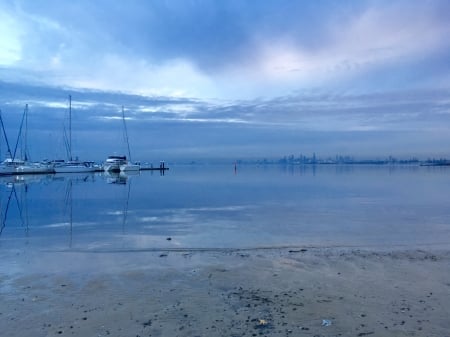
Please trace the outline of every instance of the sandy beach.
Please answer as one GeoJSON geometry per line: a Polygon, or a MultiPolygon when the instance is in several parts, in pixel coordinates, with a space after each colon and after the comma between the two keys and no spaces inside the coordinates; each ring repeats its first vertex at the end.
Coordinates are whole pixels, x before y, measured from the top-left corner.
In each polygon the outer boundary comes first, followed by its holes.
{"type": "MultiPolygon", "coordinates": [[[[284,248],[279,249],[136,252],[120,253],[58,253],[65,258],[53,261],[54,253],[39,257],[42,264],[26,273],[1,274],[0,324],[3,336],[196,336],[444,336],[450,336],[450,252],[446,250],[409,250],[379,251],[355,249],[284,248]]],[[[37,257],[20,257],[18,263],[36,264],[37,257]]]]}

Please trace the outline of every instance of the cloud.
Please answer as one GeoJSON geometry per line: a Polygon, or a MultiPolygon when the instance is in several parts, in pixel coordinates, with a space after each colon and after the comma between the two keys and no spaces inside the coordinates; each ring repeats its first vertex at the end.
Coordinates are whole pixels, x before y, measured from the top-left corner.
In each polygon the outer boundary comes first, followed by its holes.
{"type": "Polygon", "coordinates": [[[184,60],[172,59],[163,64],[156,66],[143,59],[127,59],[115,54],[108,54],[103,56],[101,62],[102,66],[97,68],[93,69],[89,77],[79,73],[77,68],[68,75],[70,84],[71,83],[76,87],[126,92],[144,95],[181,97],[192,96],[190,97],[200,96],[207,91],[214,96],[214,85],[211,80],[198,71],[190,64],[184,60]]]}
{"type": "Polygon", "coordinates": [[[83,137],[75,148],[82,154],[102,158],[121,142],[120,108],[125,106],[134,148],[141,154],[181,156],[268,152],[276,152],[277,147],[295,148],[296,144],[308,144],[308,148],[333,149],[359,147],[342,135],[349,134],[374,147],[376,135],[380,137],[379,149],[388,148],[385,134],[406,133],[405,141],[395,138],[399,149],[406,149],[406,139],[416,131],[421,142],[431,148],[442,148],[449,124],[450,42],[449,5],[447,1],[342,1],[262,1],[152,1],[136,0],[121,2],[80,0],[67,3],[49,0],[24,1],[0,2],[0,104],[10,135],[16,132],[24,104],[30,104],[30,126],[34,149],[45,153],[50,138],[60,133],[67,109],[67,95],[73,96],[75,134],[83,137]],[[86,141],[92,138],[98,139],[95,149],[86,141]],[[334,143],[327,143],[326,134],[334,143]]]}
{"type": "Polygon", "coordinates": [[[68,95],[72,94],[72,105],[74,113],[78,115],[83,126],[89,128],[89,123],[109,123],[121,118],[121,106],[124,106],[127,117],[131,122],[170,122],[230,124],[244,124],[261,127],[287,128],[301,130],[322,131],[388,130],[399,131],[433,128],[445,129],[449,124],[450,110],[449,90],[402,90],[386,92],[358,94],[335,91],[310,90],[273,98],[225,101],[218,100],[208,101],[183,97],[135,95],[118,92],[35,86],[14,84],[0,81],[0,105],[5,106],[4,110],[15,111],[16,115],[21,116],[25,104],[29,104],[30,108],[46,114],[47,121],[62,119],[68,108],[68,95]]]}
{"type": "Polygon", "coordinates": [[[2,30],[7,30],[9,38],[2,41],[3,46],[0,63],[9,67],[0,71],[4,79],[24,78],[35,83],[149,94],[214,98],[246,98],[283,95],[294,90],[315,87],[335,88],[365,82],[364,88],[372,89],[381,83],[390,90],[420,82],[425,83],[440,82],[443,86],[447,77],[432,70],[430,59],[441,53],[438,64],[444,66],[448,55],[450,26],[444,14],[450,7],[444,0],[412,3],[408,1],[386,2],[363,1],[356,3],[313,2],[267,1],[256,4],[251,1],[229,1],[223,2],[193,1],[152,2],[136,0],[125,3],[79,1],[68,4],[46,0],[29,2],[18,1],[13,5],[2,4],[2,30]],[[411,81],[410,71],[421,74],[411,81]],[[375,77],[375,84],[366,79],[375,77]],[[16,71],[11,74],[12,65],[16,71]]]}
{"type": "Polygon", "coordinates": [[[450,35],[450,25],[447,19],[442,17],[439,6],[434,7],[425,2],[405,4],[396,2],[389,5],[385,4],[370,6],[350,17],[335,18],[322,24],[326,27],[327,32],[322,44],[312,48],[299,39],[295,31],[280,37],[270,37],[261,40],[260,47],[259,70],[262,77],[276,79],[299,80],[303,85],[307,82],[317,85],[331,79],[346,77],[378,70],[384,67],[407,63],[410,67],[412,61],[418,61],[428,56],[444,50],[449,50],[450,42],[446,37],[450,35]]]}
{"type": "Polygon", "coordinates": [[[275,157],[290,153],[317,153],[323,155],[345,154],[354,155],[416,155],[445,153],[448,141],[450,118],[449,90],[434,90],[398,91],[357,95],[339,92],[307,91],[276,98],[234,101],[204,101],[190,98],[150,97],[122,93],[11,84],[0,82],[0,105],[8,136],[15,141],[25,102],[29,104],[28,133],[31,158],[64,158],[63,125],[67,116],[67,95],[72,93],[73,105],[73,119],[74,155],[87,160],[103,160],[108,154],[126,152],[121,121],[121,105],[125,106],[130,143],[134,159],[144,161],[175,160],[190,160],[212,158],[252,158],[275,157]]]}
{"type": "Polygon", "coordinates": [[[18,23],[6,13],[0,11],[0,37],[1,35],[0,44],[0,66],[11,66],[21,60],[22,54],[22,47],[20,41],[20,27],[18,23]]]}

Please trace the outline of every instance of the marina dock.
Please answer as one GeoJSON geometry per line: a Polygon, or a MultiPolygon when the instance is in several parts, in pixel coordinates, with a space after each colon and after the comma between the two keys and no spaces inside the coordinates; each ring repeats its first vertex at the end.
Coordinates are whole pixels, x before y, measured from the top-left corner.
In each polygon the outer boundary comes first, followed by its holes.
{"type": "MultiPolygon", "coordinates": [[[[56,171],[56,169],[47,163],[45,165],[41,163],[35,163],[32,165],[29,164],[25,166],[24,164],[15,166],[16,165],[8,165],[8,168],[5,163],[1,163],[0,168],[3,167],[6,169],[0,170],[0,176],[14,175],[41,174],[52,174],[61,173],[63,172],[56,171]],[[23,169],[26,168],[33,167],[33,169],[23,169]]],[[[160,165],[156,165],[148,164],[140,165],[139,170],[136,170],[136,172],[143,171],[158,171],[163,173],[170,169],[165,164],[161,163],[160,165]]],[[[96,165],[91,167],[93,169],[85,172],[106,172],[102,165],[96,165]]],[[[66,173],[76,173],[78,172],[72,171],[65,172],[66,173]]],[[[117,170],[118,173],[122,171],[117,170]]]]}

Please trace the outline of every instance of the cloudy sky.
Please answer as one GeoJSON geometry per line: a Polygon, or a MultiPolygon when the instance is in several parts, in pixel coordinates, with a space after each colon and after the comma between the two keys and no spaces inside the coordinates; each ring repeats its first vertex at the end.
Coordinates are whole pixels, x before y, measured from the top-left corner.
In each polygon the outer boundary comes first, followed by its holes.
{"type": "MultiPolygon", "coordinates": [[[[0,2],[0,108],[10,143],[15,144],[24,105],[29,104],[27,136],[30,155],[36,159],[64,157],[63,129],[68,125],[68,94],[73,98],[72,133],[74,154],[84,159],[101,160],[109,154],[125,152],[120,106],[124,105],[133,159],[156,161],[163,159],[174,161],[220,158],[227,159],[277,157],[287,154],[352,155],[359,157],[397,156],[408,157],[450,156],[450,2],[445,0],[401,1],[322,1],[268,0],[263,1],[205,0],[144,0],[110,1],[6,0],[0,2]]],[[[5,152],[2,138],[2,157],[5,152]]]]}

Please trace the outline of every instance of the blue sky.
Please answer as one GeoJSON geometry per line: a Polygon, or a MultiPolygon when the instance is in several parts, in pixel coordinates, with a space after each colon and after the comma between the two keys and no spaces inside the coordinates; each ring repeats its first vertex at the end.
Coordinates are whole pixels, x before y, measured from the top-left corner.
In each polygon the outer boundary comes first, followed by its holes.
{"type": "Polygon", "coordinates": [[[35,159],[61,157],[65,153],[62,139],[63,125],[67,118],[68,94],[73,96],[74,151],[82,158],[99,160],[111,153],[125,152],[119,108],[125,105],[133,157],[142,160],[192,160],[210,158],[272,157],[287,154],[352,155],[366,157],[389,155],[404,156],[450,156],[450,26],[448,1],[230,1],[175,0],[171,1],[88,1],[12,0],[0,2],[0,107],[10,140],[15,140],[24,104],[29,103],[29,150],[35,159]]]}

